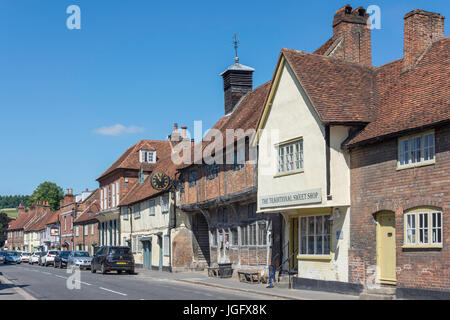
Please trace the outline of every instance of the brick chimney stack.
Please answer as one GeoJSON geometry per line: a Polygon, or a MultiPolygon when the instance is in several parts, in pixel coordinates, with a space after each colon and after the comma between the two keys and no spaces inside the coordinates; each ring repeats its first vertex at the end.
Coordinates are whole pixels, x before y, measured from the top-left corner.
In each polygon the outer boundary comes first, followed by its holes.
{"type": "Polygon", "coordinates": [[[444,36],[444,21],[445,17],[440,14],[417,9],[405,14],[404,19],[404,68],[409,69],[432,43],[443,38],[444,36]]]}
{"type": "Polygon", "coordinates": [[[24,214],[26,210],[22,203],[20,203],[18,207],[18,217],[19,217],[23,214],[24,214]]]}
{"type": "Polygon", "coordinates": [[[371,47],[371,31],[368,24],[369,16],[364,8],[360,7],[354,10],[349,4],[337,10],[333,20],[333,44],[325,55],[342,59],[349,62],[358,63],[367,66],[372,66],[371,47]]]}
{"type": "Polygon", "coordinates": [[[253,81],[253,73],[256,69],[240,64],[237,56],[235,59],[235,64],[227,68],[221,75],[223,77],[224,93],[224,99],[225,115],[230,114],[233,110],[236,105],[245,94],[252,91],[253,81]]]}

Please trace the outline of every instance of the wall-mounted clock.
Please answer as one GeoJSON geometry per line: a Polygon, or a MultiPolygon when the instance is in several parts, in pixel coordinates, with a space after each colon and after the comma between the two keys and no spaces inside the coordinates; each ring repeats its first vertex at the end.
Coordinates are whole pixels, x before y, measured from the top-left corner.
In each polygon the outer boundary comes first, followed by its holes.
{"type": "Polygon", "coordinates": [[[152,187],[157,190],[162,190],[166,189],[169,185],[170,181],[170,177],[166,174],[161,172],[156,172],[158,173],[153,174],[150,181],[152,187]]]}

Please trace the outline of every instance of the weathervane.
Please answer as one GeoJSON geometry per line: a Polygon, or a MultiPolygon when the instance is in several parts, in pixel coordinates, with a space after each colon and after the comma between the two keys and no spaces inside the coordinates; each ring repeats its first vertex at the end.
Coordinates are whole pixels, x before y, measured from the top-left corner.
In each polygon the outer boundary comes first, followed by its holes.
{"type": "Polygon", "coordinates": [[[236,32],[234,35],[234,38],[232,42],[234,46],[235,52],[235,62],[237,63],[239,62],[238,53],[238,48],[240,44],[239,40],[238,39],[238,35],[236,32]]]}

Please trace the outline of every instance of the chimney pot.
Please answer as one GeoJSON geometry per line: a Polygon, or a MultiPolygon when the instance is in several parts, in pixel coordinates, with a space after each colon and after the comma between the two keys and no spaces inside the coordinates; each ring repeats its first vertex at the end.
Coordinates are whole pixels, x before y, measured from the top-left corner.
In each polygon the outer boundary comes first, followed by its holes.
{"type": "Polygon", "coordinates": [[[186,138],[186,132],[187,126],[183,126],[181,127],[182,129],[182,137],[185,138],[186,138]]]}
{"type": "Polygon", "coordinates": [[[178,130],[178,124],[176,123],[174,123],[174,132],[177,132],[178,130]]]}
{"type": "Polygon", "coordinates": [[[332,25],[333,29],[333,42],[334,46],[324,55],[332,56],[350,62],[359,63],[366,66],[372,66],[371,49],[371,31],[368,22],[369,16],[364,8],[360,7],[354,10],[349,4],[337,10],[334,16],[332,25]]]}
{"type": "Polygon", "coordinates": [[[417,9],[407,13],[404,17],[404,68],[406,69],[410,68],[430,45],[435,41],[442,39],[444,36],[444,21],[445,17],[437,13],[417,9]]]}
{"type": "Polygon", "coordinates": [[[194,147],[195,143],[194,139],[191,139],[191,147],[194,147]]]}

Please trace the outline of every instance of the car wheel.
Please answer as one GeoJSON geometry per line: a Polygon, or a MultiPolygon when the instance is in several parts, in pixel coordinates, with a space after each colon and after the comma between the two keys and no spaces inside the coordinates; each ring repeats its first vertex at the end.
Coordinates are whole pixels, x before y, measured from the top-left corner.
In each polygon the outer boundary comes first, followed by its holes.
{"type": "Polygon", "coordinates": [[[117,273],[120,274],[122,273],[122,270],[117,270],[117,273]]]}
{"type": "Polygon", "coordinates": [[[130,269],[129,271],[128,269],[128,273],[131,275],[134,274],[134,269],[130,269]]]}
{"type": "Polygon", "coordinates": [[[107,272],[107,271],[104,264],[102,264],[101,267],[101,272],[102,274],[106,274],[107,272]]]}
{"type": "Polygon", "coordinates": [[[96,273],[96,270],[93,266],[92,264],[91,266],[91,273],[96,273]]]}

